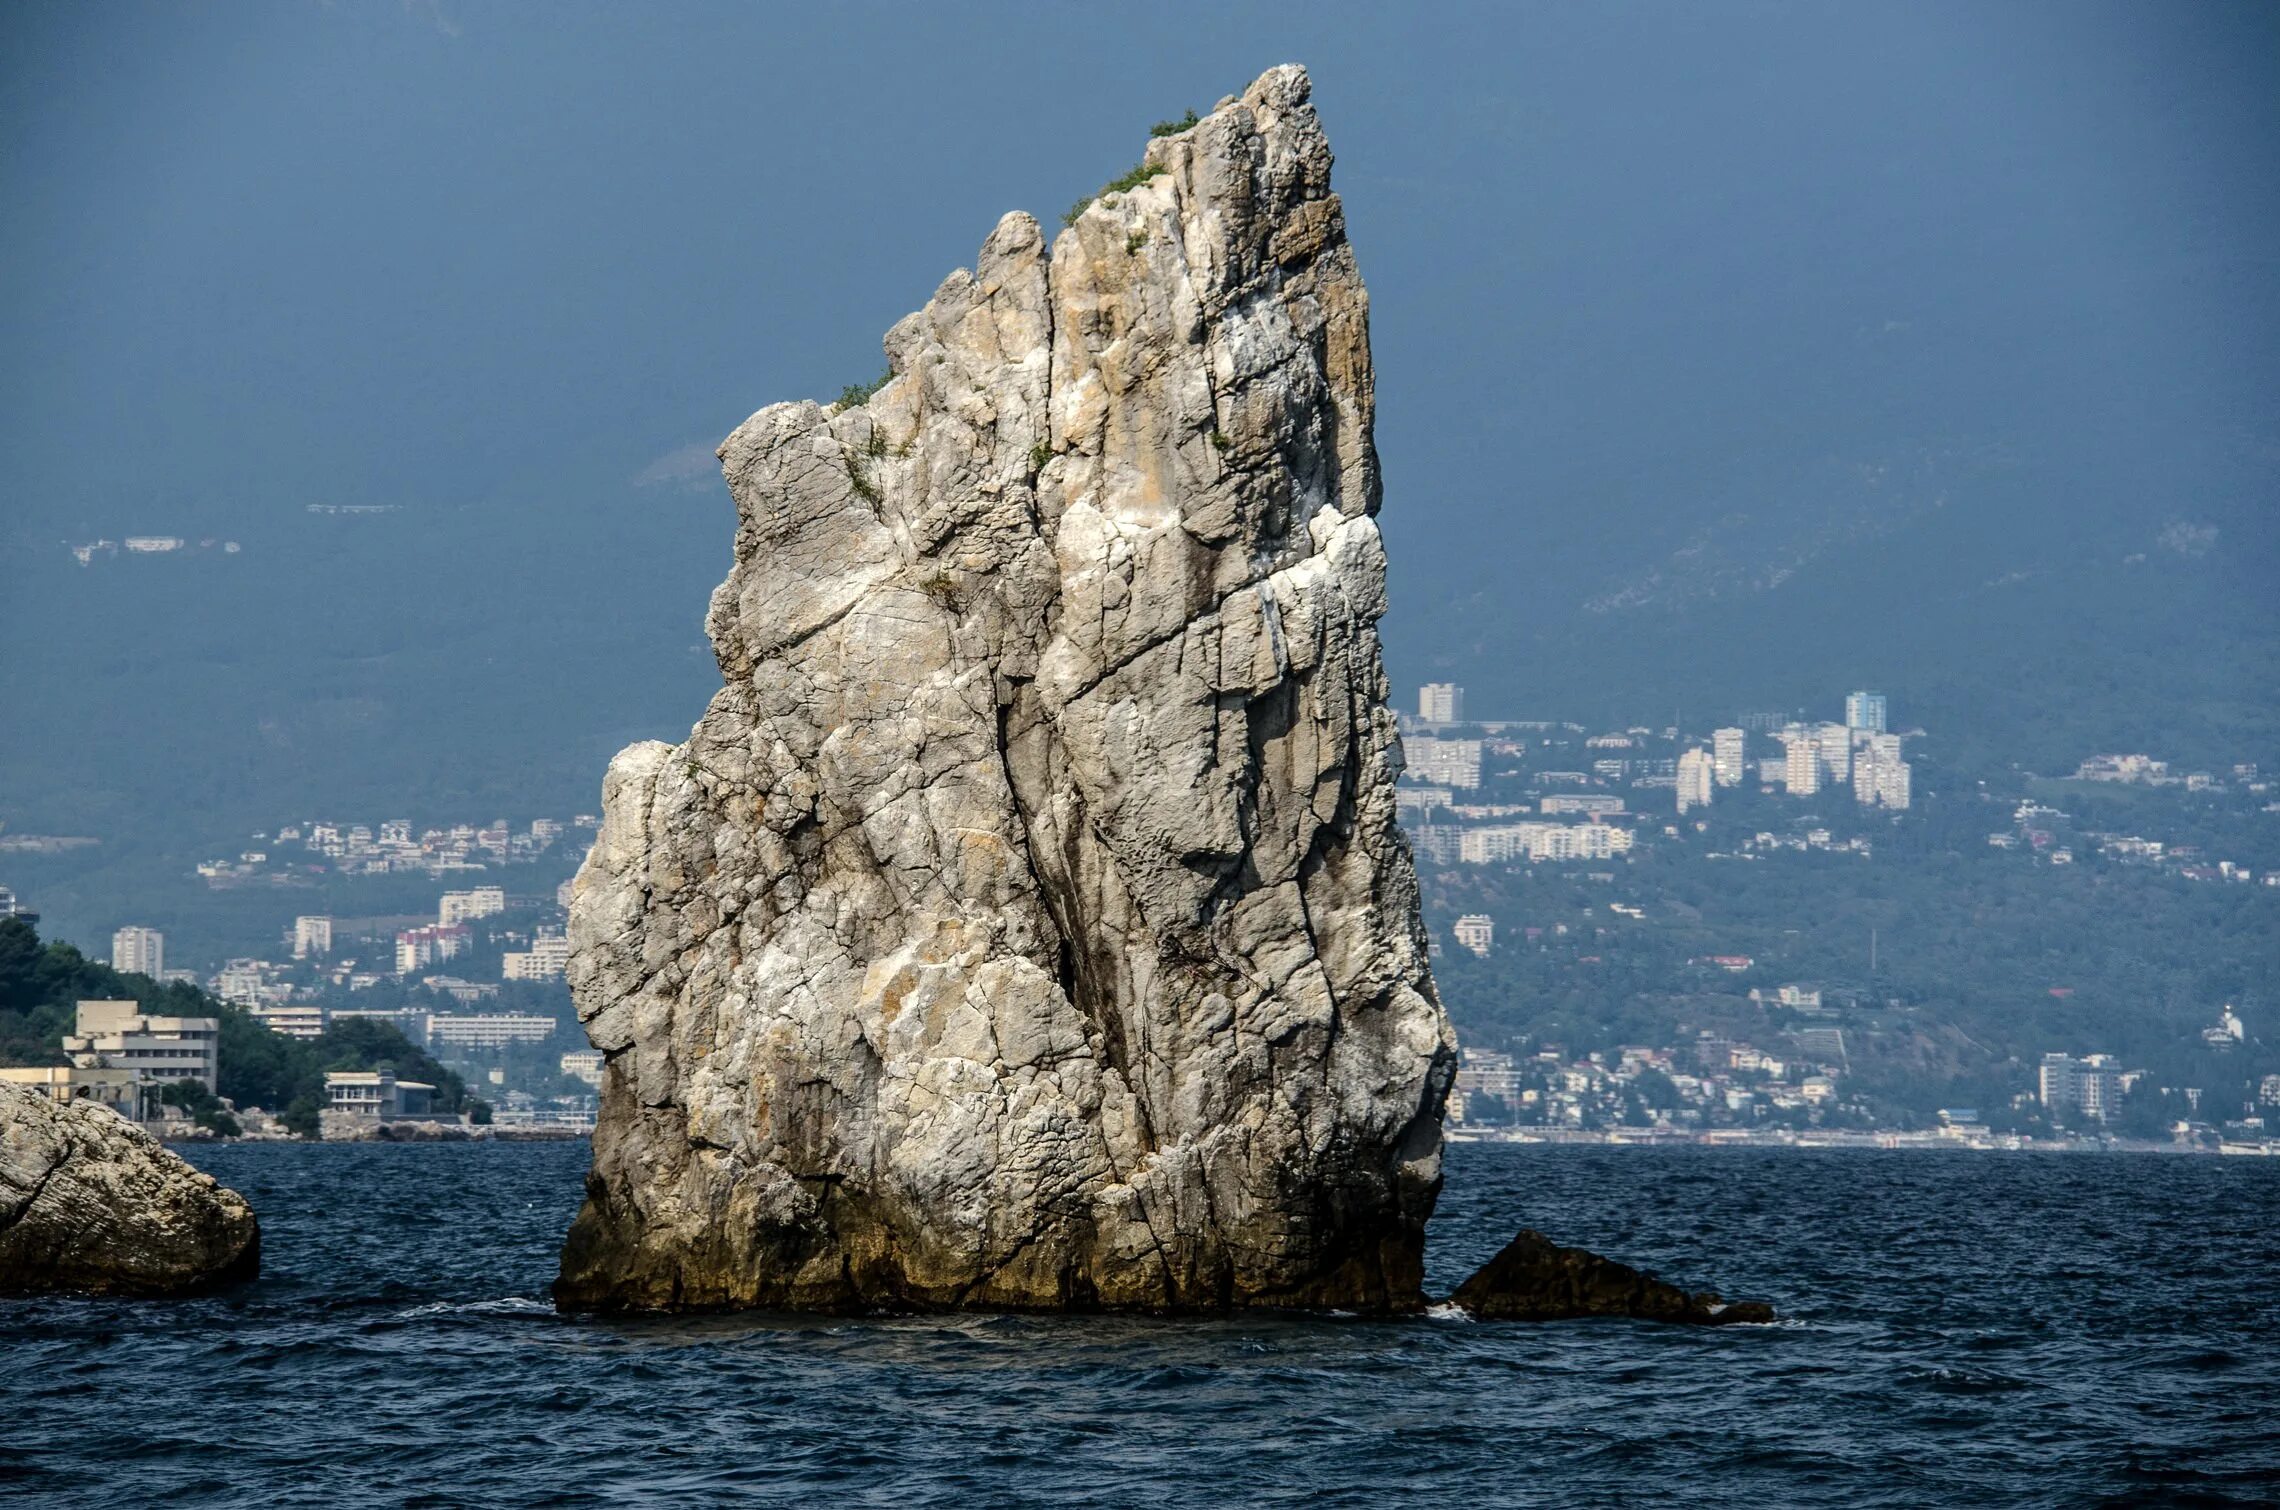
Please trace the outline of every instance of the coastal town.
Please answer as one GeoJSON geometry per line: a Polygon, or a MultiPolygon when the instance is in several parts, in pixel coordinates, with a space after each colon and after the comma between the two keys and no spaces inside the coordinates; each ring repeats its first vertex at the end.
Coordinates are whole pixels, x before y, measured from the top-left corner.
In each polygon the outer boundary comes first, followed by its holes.
{"type": "MultiPolygon", "coordinates": [[[[1527,993],[1463,973],[1527,957],[1538,981],[1590,978],[1612,950],[1669,913],[1643,878],[1674,863],[1875,864],[1925,818],[1916,750],[1930,735],[1894,722],[1886,695],[1858,688],[1840,698],[1841,721],[1766,710],[1696,733],[1674,726],[1593,730],[1572,721],[1473,719],[1460,685],[1427,684],[1403,724],[1397,809],[1424,879],[1429,933],[1464,1046],[1448,1113],[1453,1136],[1465,1140],[1991,1149],[2138,1147],[2234,1153],[2273,1151],[2280,1075],[2265,1075],[2238,1106],[2204,1099],[2204,1087],[2063,1042],[2046,1044],[1990,1105],[1943,1105],[1901,1117],[1864,1063],[1908,1024],[1875,983],[1875,938],[1863,980],[1781,976],[1782,960],[1712,943],[1669,962],[1677,990],[1711,1022],[1673,1023],[1662,1041],[1575,1049],[1537,1034],[1499,1033],[1478,1009],[1480,991],[1527,993]],[[1509,901],[1556,882],[1605,894],[1574,912],[1509,901]]],[[[566,988],[568,876],[598,823],[592,814],[483,823],[298,815],[196,863],[196,880],[216,896],[274,891],[347,898],[373,888],[433,883],[426,910],[278,910],[274,935],[216,959],[170,960],[164,931],[131,921],[114,929],[107,958],[118,972],[196,986],[272,1033],[312,1044],[340,1024],[382,1023],[479,1090],[492,1128],[578,1132],[592,1126],[602,1064],[576,1025],[566,988]]],[[[2028,867],[2119,866],[2189,882],[2280,887],[2280,864],[2211,852],[2205,823],[2183,835],[2119,831],[2074,818],[2053,792],[2128,789],[2268,815],[2279,808],[2257,767],[2182,771],[2153,756],[2100,754],[2057,782],[2029,781],[2016,801],[1978,791],[1968,801],[2004,820],[1984,834],[1985,853],[2028,867]]],[[[199,1051],[197,1079],[216,1089],[211,1024],[124,1016],[128,1003],[93,1001],[63,1051],[93,1093],[187,1128],[184,1109],[152,1099],[147,1052],[173,1034],[199,1051]]],[[[323,1110],[327,1136],[361,1136],[392,1120],[437,1120],[420,1085],[343,1071],[323,1110]]],[[[2199,1046],[2215,1065],[2253,1039],[2234,1003],[2215,1002],[2199,1046]]],[[[23,854],[94,841],[0,836],[23,854]]],[[[0,914],[37,915],[0,888],[0,914]]],[[[251,1117],[246,1130],[284,1135],[274,1118],[251,1117]]]]}

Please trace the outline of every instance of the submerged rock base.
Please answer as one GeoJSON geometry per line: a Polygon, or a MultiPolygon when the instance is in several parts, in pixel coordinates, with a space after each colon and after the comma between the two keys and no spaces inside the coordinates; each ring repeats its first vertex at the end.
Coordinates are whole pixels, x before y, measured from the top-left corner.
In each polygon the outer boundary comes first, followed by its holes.
{"type": "Polygon", "coordinates": [[[1772,1306],[1760,1301],[1726,1302],[1714,1292],[1690,1293],[1644,1272],[1580,1249],[1561,1246],[1535,1230],[1522,1230],[1507,1246],[1458,1288],[1451,1302],[1480,1319],[1540,1321],[1609,1316],[1704,1325],[1771,1322],[1776,1319],[1772,1306]]]}
{"type": "Polygon", "coordinates": [[[246,1201],[107,1108],[84,1102],[61,1103],[15,1086],[0,1085],[0,1295],[63,1292],[140,1296],[192,1294],[257,1277],[260,1252],[259,1224],[246,1201]]]}

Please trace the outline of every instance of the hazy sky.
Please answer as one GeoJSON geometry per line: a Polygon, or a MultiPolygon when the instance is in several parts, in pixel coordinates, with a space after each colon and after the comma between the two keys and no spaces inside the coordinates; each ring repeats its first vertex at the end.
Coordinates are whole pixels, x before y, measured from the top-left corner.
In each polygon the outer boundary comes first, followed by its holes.
{"type": "MultiPolygon", "coordinates": [[[[11,3],[0,17],[0,555],[0,696],[42,710],[0,755],[70,746],[87,715],[53,699],[64,682],[98,708],[178,695],[182,720],[269,738],[320,695],[354,699],[345,760],[385,725],[421,752],[480,712],[591,702],[594,743],[686,727],[710,679],[694,629],[728,555],[729,508],[705,453],[751,410],[875,376],[881,338],[1014,207],[1053,218],[1137,159],[1150,122],[1209,105],[1280,61],[1310,66],[1373,309],[1394,610],[1385,628],[1396,683],[1455,674],[1507,712],[1666,710],[1676,700],[1823,697],[1857,674],[1929,703],[1971,650],[2069,613],[2116,625],[2107,586],[2058,587],[2013,609],[1932,600],[1941,586],[2062,581],[2065,551],[2116,563],[2181,521],[2245,596],[2211,579],[2145,591],[2218,625],[2280,625],[2280,4],[2032,3],[1329,5],[330,3],[11,3]],[[448,642],[398,600],[403,570],[327,566],[313,602],[246,608],[319,571],[280,525],[313,501],[449,510],[552,552],[502,551],[430,593],[460,606],[448,642]],[[259,535],[222,597],[189,576],[74,573],[60,540],[135,531],[259,535]],[[683,679],[643,704],[615,703],[570,635],[593,603],[622,616],[620,667],[676,664],[683,679]],[[1692,601],[1720,616],[1645,633],[1646,614],[1692,601]],[[1952,623],[1958,636],[1897,652],[1896,626],[1952,623]],[[472,679],[443,706],[422,651],[472,679]],[[197,663],[178,676],[161,661],[194,637],[197,663]],[[1797,646],[1830,652],[1781,681],[1797,646]]],[[[2116,702],[2171,683],[2174,658],[2140,668],[2116,702]]],[[[2051,665],[2105,655],[2060,636],[2042,647],[2051,665]]],[[[2250,704],[2272,690],[2266,680],[2214,672],[2250,704]]]]}
{"type": "Polygon", "coordinates": [[[1508,514],[1512,493],[1622,488],[1627,458],[1658,472],[1675,449],[1703,465],[1825,420],[1829,403],[1881,402],[1880,373],[1918,374],[1879,346],[1938,342],[1993,316],[2005,337],[1917,407],[2034,400],[2043,335],[2106,347],[2146,406],[2191,371],[2195,399],[2271,424],[2280,7],[2184,4],[1305,6],[395,4],[16,4],[0,23],[6,224],[0,228],[0,487],[16,506],[126,527],[313,497],[365,502],[489,496],[583,475],[618,483],[778,397],[827,393],[878,368],[878,337],[1015,206],[1050,215],[1129,163],[1148,121],[1210,103],[1285,58],[1311,66],[1377,313],[1390,496],[1453,494],[1451,520],[1508,514]]]}

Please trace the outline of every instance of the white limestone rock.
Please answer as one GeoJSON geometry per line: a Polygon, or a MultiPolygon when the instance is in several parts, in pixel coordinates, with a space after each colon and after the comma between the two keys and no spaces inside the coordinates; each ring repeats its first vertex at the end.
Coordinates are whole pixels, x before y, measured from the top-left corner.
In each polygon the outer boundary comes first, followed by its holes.
{"type": "Polygon", "coordinates": [[[259,1263],[259,1226],[247,1203],[108,1108],[81,1100],[63,1104],[20,1086],[0,1083],[0,1294],[63,1292],[148,1296],[194,1293],[256,1277],[259,1263]]]}
{"type": "Polygon", "coordinates": [[[725,684],[683,745],[634,745],[610,766],[601,832],[574,888],[570,985],[606,1066],[588,1198],[567,1242],[556,1298],[567,1307],[1416,1308],[1454,1047],[1428,973],[1412,866],[1393,811],[1395,732],[1374,624],[1385,608],[1367,313],[1304,70],[1280,67],[1190,129],[1148,143],[1145,182],[1094,201],[1050,245],[1029,215],[1014,214],[885,341],[892,378],[863,405],[776,404],[751,417],[719,449],[739,515],[734,564],[707,617],[725,684]]]}

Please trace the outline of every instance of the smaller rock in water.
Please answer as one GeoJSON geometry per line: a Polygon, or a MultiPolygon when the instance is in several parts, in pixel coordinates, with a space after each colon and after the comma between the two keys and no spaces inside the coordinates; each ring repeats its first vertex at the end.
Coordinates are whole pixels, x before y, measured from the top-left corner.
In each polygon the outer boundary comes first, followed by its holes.
{"type": "Polygon", "coordinates": [[[1706,1325],[1774,1321],[1772,1306],[1756,1301],[1726,1303],[1714,1292],[1691,1293],[1636,1269],[1580,1249],[1562,1247],[1535,1230],[1522,1230],[1505,1248],[1461,1285],[1451,1302],[1480,1319],[1544,1321],[1603,1315],[1706,1325]]]}
{"type": "Polygon", "coordinates": [[[140,1296],[189,1294],[256,1277],[259,1265],[259,1225],[246,1201],[107,1108],[84,1102],[62,1104],[20,1087],[0,1084],[0,1295],[69,1292],[140,1296]]]}

